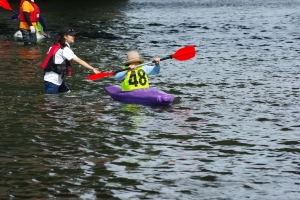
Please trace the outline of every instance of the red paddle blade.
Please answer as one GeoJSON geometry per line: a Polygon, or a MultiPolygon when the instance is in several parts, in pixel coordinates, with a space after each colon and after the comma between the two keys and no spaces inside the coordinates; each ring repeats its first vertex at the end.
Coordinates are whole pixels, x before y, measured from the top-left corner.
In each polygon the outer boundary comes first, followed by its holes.
{"type": "Polygon", "coordinates": [[[193,46],[188,46],[184,47],[176,51],[172,56],[172,58],[177,59],[175,60],[183,61],[193,58],[196,54],[195,47],[193,46]]]}
{"type": "Polygon", "coordinates": [[[3,8],[8,10],[12,10],[12,9],[9,4],[6,0],[0,0],[0,7],[4,7],[3,8]]]}
{"type": "Polygon", "coordinates": [[[95,80],[109,76],[114,75],[114,72],[101,72],[103,73],[94,74],[87,76],[87,79],[90,80],[95,80]]]}

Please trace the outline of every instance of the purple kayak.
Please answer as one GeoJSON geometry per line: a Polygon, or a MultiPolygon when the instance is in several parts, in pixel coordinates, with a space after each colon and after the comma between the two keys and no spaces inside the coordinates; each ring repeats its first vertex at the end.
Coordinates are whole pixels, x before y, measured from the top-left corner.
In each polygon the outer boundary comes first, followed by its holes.
{"type": "Polygon", "coordinates": [[[171,104],[174,100],[174,96],[170,94],[168,94],[162,91],[155,88],[140,89],[131,91],[125,91],[123,92],[120,87],[121,86],[108,86],[104,88],[106,91],[114,100],[119,101],[123,103],[130,104],[137,104],[153,106],[156,105],[167,105],[171,104]]]}

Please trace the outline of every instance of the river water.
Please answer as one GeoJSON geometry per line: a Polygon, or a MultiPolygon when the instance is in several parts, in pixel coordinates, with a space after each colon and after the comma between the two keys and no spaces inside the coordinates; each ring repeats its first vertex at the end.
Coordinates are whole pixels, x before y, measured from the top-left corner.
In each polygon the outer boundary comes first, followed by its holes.
{"type": "MultiPolygon", "coordinates": [[[[0,18],[0,170],[0,199],[181,199],[230,200],[245,199],[280,200],[297,200],[300,195],[300,68],[299,64],[300,26],[300,0],[255,0],[249,1],[201,0],[167,0],[92,1],[72,3],[68,1],[37,1],[52,37],[33,47],[26,47],[12,39],[18,28],[18,22],[10,20],[12,13],[2,8],[0,18]],[[195,45],[197,52],[196,58],[185,61],[167,60],[161,62],[162,69],[159,75],[150,77],[151,85],[175,96],[174,104],[166,107],[150,107],[138,105],[128,105],[113,101],[104,91],[104,86],[119,84],[112,76],[92,82],[85,79],[91,73],[74,63],[72,76],[65,79],[73,93],[48,96],[43,95],[43,73],[40,66],[59,28],[66,25],[72,26],[80,32],[72,48],[77,55],[102,71],[119,70],[129,50],[137,50],[146,61],[150,61],[155,57],[164,57],[187,45],[195,45]]],[[[10,2],[13,9],[17,10],[19,1],[10,2]]]]}

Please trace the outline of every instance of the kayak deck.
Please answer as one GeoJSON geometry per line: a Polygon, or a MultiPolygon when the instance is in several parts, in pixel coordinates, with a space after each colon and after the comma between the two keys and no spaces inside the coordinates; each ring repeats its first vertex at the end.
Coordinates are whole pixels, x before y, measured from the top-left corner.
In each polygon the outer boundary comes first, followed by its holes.
{"type": "Polygon", "coordinates": [[[174,100],[174,96],[170,94],[168,94],[162,91],[155,88],[140,89],[131,91],[125,91],[123,92],[120,87],[121,86],[109,86],[105,87],[106,92],[115,100],[126,104],[137,104],[154,106],[155,105],[167,105],[171,104],[174,100]]]}

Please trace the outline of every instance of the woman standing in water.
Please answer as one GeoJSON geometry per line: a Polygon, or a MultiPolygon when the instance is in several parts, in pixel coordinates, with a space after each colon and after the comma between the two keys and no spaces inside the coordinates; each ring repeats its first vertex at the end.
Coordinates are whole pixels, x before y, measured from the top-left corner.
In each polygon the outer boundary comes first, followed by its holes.
{"type": "Polygon", "coordinates": [[[59,35],[60,37],[56,43],[51,47],[45,60],[42,67],[45,71],[44,79],[45,89],[45,94],[55,94],[65,92],[69,93],[70,91],[68,87],[63,80],[64,75],[71,76],[71,61],[75,61],[80,65],[86,68],[91,70],[95,73],[100,73],[99,71],[75,55],[73,51],[70,48],[70,44],[74,43],[74,38],[77,33],[72,29],[68,27],[60,29],[59,35]]]}

